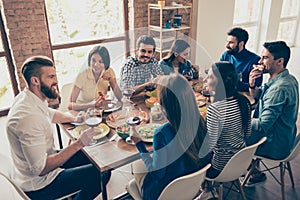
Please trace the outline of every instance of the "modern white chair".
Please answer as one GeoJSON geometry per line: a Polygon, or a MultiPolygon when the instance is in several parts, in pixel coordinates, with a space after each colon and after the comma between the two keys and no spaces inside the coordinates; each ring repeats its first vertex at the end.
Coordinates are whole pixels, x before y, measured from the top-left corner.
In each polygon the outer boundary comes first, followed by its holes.
{"type": "MultiPolygon", "coordinates": [[[[276,160],[268,158],[261,156],[255,156],[256,159],[253,165],[253,166],[257,166],[260,161],[262,165],[263,165],[265,169],[261,171],[267,171],[270,173],[277,183],[279,183],[281,186],[282,199],[285,200],[285,185],[284,178],[286,170],[289,172],[290,179],[292,184],[293,189],[294,187],[294,182],[290,161],[291,161],[299,155],[300,151],[300,133],[298,133],[296,137],[293,149],[287,157],[281,160],[276,160]],[[275,175],[272,171],[273,170],[278,168],[280,168],[280,181],[275,175]],[[274,162],[274,165],[270,164],[274,162]],[[265,162],[263,161],[267,161],[267,163],[265,162]]],[[[243,185],[246,183],[250,176],[250,175],[254,169],[254,167],[249,170],[249,171],[242,184],[243,185]]]]}
{"type": "Polygon", "coordinates": [[[248,146],[242,149],[233,156],[227,163],[221,172],[217,177],[212,179],[207,177],[206,176],[206,180],[211,181],[214,183],[217,182],[219,183],[219,200],[223,199],[223,183],[227,182],[231,182],[231,186],[228,188],[231,190],[234,183],[237,183],[239,191],[241,195],[244,200],[246,199],[243,189],[239,180],[239,179],[247,169],[249,166],[252,160],[256,150],[259,145],[266,141],[267,137],[263,137],[261,140],[256,143],[250,146],[248,146]]]}
{"type": "Polygon", "coordinates": [[[60,103],[59,110],[63,112],[69,111],[68,110],[68,104],[70,100],[70,96],[73,84],[74,83],[68,83],[63,85],[60,91],[61,102],[60,103]]]}
{"type": "Polygon", "coordinates": [[[24,193],[22,189],[15,184],[12,178],[14,168],[13,165],[12,160],[7,156],[1,153],[0,154],[0,164],[1,162],[0,169],[0,189],[1,187],[0,193],[0,197],[7,199],[17,199],[30,200],[30,198],[24,193]]]}
{"type": "MultiPolygon", "coordinates": [[[[172,199],[189,200],[193,199],[199,191],[201,185],[204,180],[207,169],[210,167],[210,163],[203,168],[195,172],[178,178],[174,180],[166,186],[159,196],[158,200],[168,200],[172,199]]],[[[127,192],[136,200],[142,200],[142,198],[135,181],[133,178],[126,187],[127,192]]]]}
{"type": "MultiPolygon", "coordinates": [[[[22,200],[30,200],[30,199],[19,186],[15,184],[14,180],[12,179],[14,167],[13,163],[11,158],[1,153],[0,154],[0,164],[1,162],[0,169],[0,197],[5,198],[3,199],[22,200]]],[[[58,199],[59,200],[69,199],[79,191],[72,193],[58,199]]]]}

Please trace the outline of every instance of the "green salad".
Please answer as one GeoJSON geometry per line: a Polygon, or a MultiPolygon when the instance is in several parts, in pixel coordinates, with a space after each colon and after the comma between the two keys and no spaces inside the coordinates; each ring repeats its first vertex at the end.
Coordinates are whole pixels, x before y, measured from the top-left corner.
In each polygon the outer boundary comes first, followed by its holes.
{"type": "Polygon", "coordinates": [[[153,136],[154,130],[160,125],[158,124],[148,124],[144,126],[138,128],[138,132],[141,137],[146,138],[152,138],[153,136]]]}

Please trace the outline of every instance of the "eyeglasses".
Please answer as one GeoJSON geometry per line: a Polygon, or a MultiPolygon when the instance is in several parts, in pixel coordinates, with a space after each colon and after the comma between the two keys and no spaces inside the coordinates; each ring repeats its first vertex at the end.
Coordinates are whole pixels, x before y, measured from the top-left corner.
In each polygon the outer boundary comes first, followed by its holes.
{"type": "Polygon", "coordinates": [[[141,53],[145,53],[148,52],[148,54],[152,54],[153,52],[153,50],[149,50],[141,49],[139,50],[141,53]]]}

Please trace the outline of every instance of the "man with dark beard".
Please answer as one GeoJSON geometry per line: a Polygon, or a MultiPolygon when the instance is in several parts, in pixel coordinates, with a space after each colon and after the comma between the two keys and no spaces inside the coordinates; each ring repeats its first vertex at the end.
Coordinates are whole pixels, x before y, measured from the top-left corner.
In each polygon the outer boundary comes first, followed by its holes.
{"type": "Polygon", "coordinates": [[[163,73],[161,68],[158,64],[158,61],[154,57],[155,49],[156,47],[154,39],[149,36],[143,35],[138,38],[136,43],[136,47],[135,56],[129,56],[126,61],[125,65],[121,68],[121,87],[123,88],[127,85],[131,85],[135,87],[135,93],[143,91],[147,85],[151,84],[150,79],[151,75],[154,79],[158,75],[162,75],[163,73]]]}
{"type": "MultiPolygon", "coordinates": [[[[64,114],[58,111],[48,107],[47,99],[54,99],[58,97],[57,82],[56,71],[52,60],[44,56],[34,56],[27,59],[24,63],[21,70],[22,74],[26,81],[27,87],[17,95],[7,117],[7,124],[6,129],[11,149],[11,155],[16,169],[13,175],[15,181],[31,199],[56,199],[75,192],[79,191],[74,198],[77,199],[93,199],[101,192],[100,188],[101,176],[99,172],[91,163],[81,150],[85,146],[89,144],[95,133],[92,128],[82,131],[78,139],[61,151],[57,152],[54,146],[54,140],[53,135],[54,127],[52,123],[77,122],[76,118],[64,114]]],[[[110,177],[110,174],[106,174],[103,181],[106,185],[110,177]]]]}
{"type": "MultiPolygon", "coordinates": [[[[226,44],[227,51],[225,51],[222,55],[220,59],[220,61],[228,61],[232,63],[236,68],[239,75],[240,80],[238,84],[238,90],[244,92],[249,92],[249,75],[252,69],[254,64],[256,65],[260,59],[260,57],[254,53],[249,51],[245,47],[249,37],[247,31],[239,27],[235,27],[230,30],[227,34],[227,46],[226,44]]],[[[262,83],[262,77],[259,77],[259,78],[255,80],[255,86],[260,86],[262,83]]]]}

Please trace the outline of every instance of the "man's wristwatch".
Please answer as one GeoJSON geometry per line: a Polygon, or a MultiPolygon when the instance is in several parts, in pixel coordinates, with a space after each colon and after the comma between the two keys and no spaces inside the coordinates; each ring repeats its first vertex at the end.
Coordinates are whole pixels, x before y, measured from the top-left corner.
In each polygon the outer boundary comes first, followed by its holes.
{"type": "Polygon", "coordinates": [[[252,86],[249,85],[250,90],[251,89],[255,89],[256,87],[256,85],[252,86]]]}

